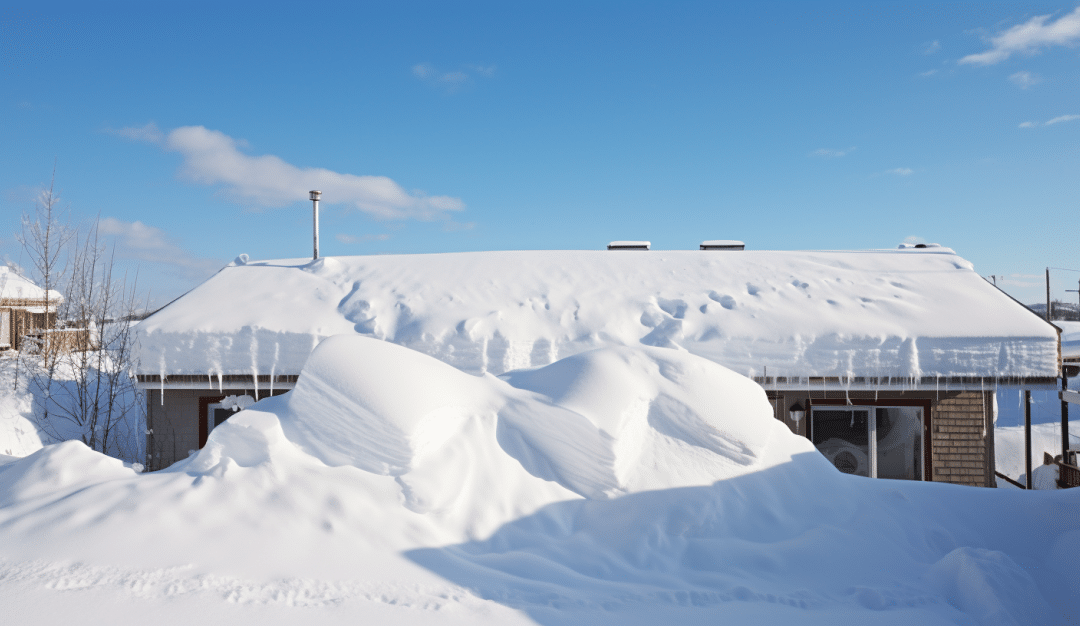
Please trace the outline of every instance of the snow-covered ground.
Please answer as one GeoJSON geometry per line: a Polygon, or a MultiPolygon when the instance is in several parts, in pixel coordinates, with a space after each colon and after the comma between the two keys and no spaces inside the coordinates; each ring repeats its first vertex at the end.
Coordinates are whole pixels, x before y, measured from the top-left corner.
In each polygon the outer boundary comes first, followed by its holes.
{"type": "Polygon", "coordinates": [[[1035,492],[859,478],[838,473],[810,444],[775,421],[761,387],[699,356],[662,348],[608,348],[576,354],[539,369],[498,376],[466,374],[428,356],[391,343],[353,335],[327,339],[313,352],[293,393],[261,401],[213,430],[206,448],[170,469],[146,475],[74,442],[48,446],[22,459],[7,457],[0,466],[0,598],[5,624],[66,623],[89,616],[97,623],[207,623],[592,624],[718,623],[1023,624],[1074,623],[1080,616],[1080,578],[1075,575],[1080,546],[1080,490],[1035,492]]]}

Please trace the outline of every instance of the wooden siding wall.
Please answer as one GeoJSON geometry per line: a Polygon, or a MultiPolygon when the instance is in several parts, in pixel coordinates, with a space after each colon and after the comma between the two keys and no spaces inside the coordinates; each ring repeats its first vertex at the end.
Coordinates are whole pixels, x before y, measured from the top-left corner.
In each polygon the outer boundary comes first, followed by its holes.
{"type": "Polygon", "coordinates": [[[935,412],[932,425],[932,447],[933,477],[935,481],[976,486],[992,486],[996,484],[994,472],[993,421],[993,392],[965,391],[941,398],[934,406],[935,412]]]}
{"type": "Polygon", "coordinates": [[[0,305],[0,310],[10,311],[10,337],[7,338],[11,348],[17,350],[22,349],[23,337],[37,330],[54,327],[56,322],[56,313],[31,313],[24,308],[6,305],[6,300],[4,305],[0,305]]]}

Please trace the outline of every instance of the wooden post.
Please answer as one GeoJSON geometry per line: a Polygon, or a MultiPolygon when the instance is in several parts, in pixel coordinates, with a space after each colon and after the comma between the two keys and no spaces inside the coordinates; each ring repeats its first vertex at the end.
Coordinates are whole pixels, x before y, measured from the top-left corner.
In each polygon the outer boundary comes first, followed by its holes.
{"type": "MultiPolygon", "coordinates": [[[[1068,423],[1069,425],[1069,403],[1062,398],[1061,403],[1062,455],[1062,462],[1068,462],[1069,440],[1068,423]]],[[[1068,391],[1068,373],[1064,365],[1062,368],[1062,391],[1068,391]]]]}
{"type": "Polygon", "coordinates": [[[1025,449],[1026,489],[1030,490],[1033,486],[1032,467],[1031,436],[1031,395],[1029,389],[1025,389],[1024,393],[1025,399],[1025,449]]]}

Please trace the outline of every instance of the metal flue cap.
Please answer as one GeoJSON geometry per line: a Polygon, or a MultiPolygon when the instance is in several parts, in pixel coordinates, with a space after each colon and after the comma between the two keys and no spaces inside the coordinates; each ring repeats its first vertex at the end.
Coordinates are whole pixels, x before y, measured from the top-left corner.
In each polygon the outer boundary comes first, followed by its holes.
{"type": "Polygon", "coordinates": [[[312,190],[308,193],[310,193],[310,200],[315,201],[319,200],[319,198],[322,192],[318,190],[312,190]]]}

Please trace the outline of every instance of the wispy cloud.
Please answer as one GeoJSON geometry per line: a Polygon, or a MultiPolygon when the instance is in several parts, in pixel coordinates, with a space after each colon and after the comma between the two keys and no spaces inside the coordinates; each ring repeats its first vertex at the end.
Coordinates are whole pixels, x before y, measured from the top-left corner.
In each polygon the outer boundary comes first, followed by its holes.
{"type": "Polygon", "coordinates": [[[1009,80],[1022,89],[1026,89],[1037,84],[1042,82],[1042,78],[1025,71],[1020,71],[1009,76],[1009,80]]]}
{"type": "Polygon", "coordinates": [[[390,234],[366,234],[357,236],[341,233],[334,236],[339,242],[347,244],[352,244],[371,241],[384,241],[390,239],[390,234]]]}
{"type": "Polygon", "coordinates": [[[924,43],[920,48],[921,54],[926,55],[931,55],[935,54],[941,50],[941,45],[939,41],[936,40],[924,43]]]}
{"type": "Polygon", "coordinates": [[[856,150],[855,145],[844,149],[820,148],[811,152],[810,152],[808,156],[822,158],[837,158],[845,156],[856,150]]]}
{"type": "Polygon", "coordinates": [[[1034,128],[1042,126],[1049,126],[1072,121],[1080,120],[1080,115],[1072,114],[1058,116],[1045,122],[1031,121],[1026,121],[1019,124],[1019,128],[1034,128]]]}
{"type": "Polygon", "coordinates": [[[341,173],[321,168],[295,166],[274,155],[250,156],[239,149],[247,144],[223,133],[200,126],[181,127],[165,133],[152,124],[141,127],[110,130],[111,134],[158,145],[166,150],[179,153],[184,158],[179,175],[193,182],[221,187],[226,194],[243,203],[260,207],[282,207],[308,199],[308,190],[323,190],[322,200],[324,204],[343,204],[380,219],[414,219],[426,221],[449,219],[450,213],[464,209],[464,203],[458,198],[447,196],[429,196],[419,191],[407,191],[389,177],[341,173]]]}
{"type": "Polygon", "coordinates": [[[453,91],[470,81],[473,77],[488,78],[494,77],[496,70],[496,66],[482,66],[472,65],[450,71],[441,71],[429,63],[420,63],[412,66],[412,72],[415,77],[429,84],[447,89],[447,91],[453,91]]]}
{"type": "Polygon", "coordinates": [[[1046,125],[1053,125],[1059,123],[1073,121],[1080,119],[1080,115],[1063,115],[1051,119],[1046,122],[1046,125]]]}
{"type": "Polygon", "coordinates": [[[106,217],[99,220],[98,231],[101,236],[114,239],[116,255],[120,258],[160,264],[170,268],[173,274],[196,280],[202,280],[220,268],[224,264],[219,260],[196,257],[167,237],[164,231],[139,221],[127,222],[111,217],[106,217]]]}
{"type": "Polygon", "coordinates": [[[965,56],[959,60],[959,64],[992,65],[1005,60],[1016,54],[1031,54],[1042,48],[1054,46],[1073,46],[1080,40],[1080,6],[1072,12],[1050,22],[1051,15],[1036,16],[1022,24],[1016,25],[990,38],[990,50],[981,53],[965,56]]]}
{"type": "Polygon", "coordinates": [[[939,73],[939,69],[931,69],[918,74],[919,77],[924,77],[924,78],[933,76],[939,73]]]}
{"type": "Polygon", "coordinates": [[[902,168],[895,168],[885,171],[886,174],[890,174],[900,176],[910,176],[915,171],[909,168],[902,168]]]}
{"type": "Polygon", "coordinates": [[[112,128],[106,128],[104,132],[133,141],[139,141],[153,143],[158,143],[164,140],[164,136],[158,127],[152,121],[144,126],[140,127],[128,127],[116,129],[112,128]]]}

